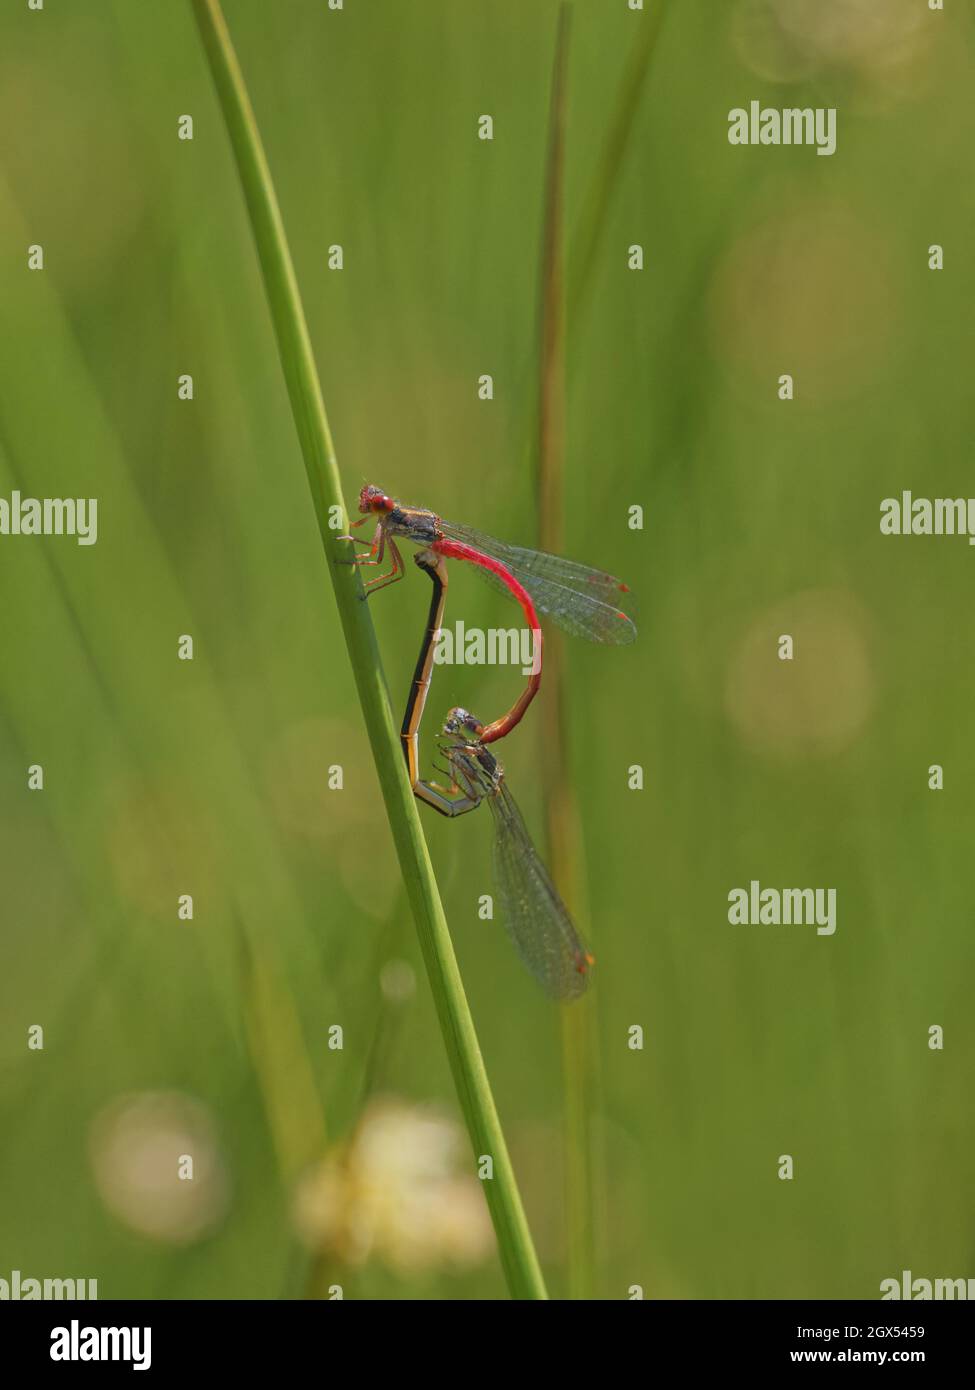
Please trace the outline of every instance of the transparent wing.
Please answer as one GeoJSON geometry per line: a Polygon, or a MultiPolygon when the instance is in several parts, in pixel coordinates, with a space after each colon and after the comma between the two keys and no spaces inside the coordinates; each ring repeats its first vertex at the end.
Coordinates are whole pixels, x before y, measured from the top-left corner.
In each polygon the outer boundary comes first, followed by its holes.
{"type": "Polygon", "coordinates": [[[495,880],[505,926],[521,959],[548,995],[557,1000],[570,1001],[580,996],[587,988],[593,962],[528,834],[519,810],[503,782],[498,793],[487,798],[495,820],[495,838],[493,852],[495,880]]]}
{"type": "MultiPolygon", "coordinates": [[[[619,607],[620,598],[628,592],[620,580],[603,572],[550,553],[509,545],[465,525],[440,520],[444,535],[469,545],[501,561],[527,589],[540,613],[548,616],[570,634],[595,643],[624,645],[636,638],[635,624],[619,607]]],[[[476,564],[475,571],[494,587],[512,597],[510,592],[499,578],[476,564]]]]}

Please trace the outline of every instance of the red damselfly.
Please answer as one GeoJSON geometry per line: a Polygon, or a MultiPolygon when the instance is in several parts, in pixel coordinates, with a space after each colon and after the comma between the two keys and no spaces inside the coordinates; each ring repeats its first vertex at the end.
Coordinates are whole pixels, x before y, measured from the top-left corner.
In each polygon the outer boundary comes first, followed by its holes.
{"type": "Polygon", "coordinates": [[[419,727],[429,690],[433,650],[443,611],[447,581],[444,556],[429,548],[416,557],[418,566],[429,575],[433,584],[431,607],[402,726],[405,755],[414,794],[441,814],[453,818],[470,812],[486,800],[494,823],[493,866],[501,917],[519,956],[548,995],[566,1003],[582,995],[588,984],[594,962],[531,840],[518,807],[508,788],[503,767],[482,741],[450,736],[462,711],[452,711],[444,731],[448,737],[438,746],[447,761],[450,788],[419,778],[417,744],[419,727]]]}
{"type": "Polygon", "coordinates": [[[467,526],[447,521],[430,510],[404,505],[371,484],[360,491],[359,511],[364,514],[354,528],[374,517],[376,525],[371,541],[360,541],[351,535],[345,538],[369,547],[368,554],[357,556],[354,562],[362,566],[381,566],[389,550],[390,568],[366,584],[367,594],[398,581],[404,574],[403,558],[395,541],[403,538],[426,548],[435,556],[469,562],[480,575],[518,602],[533,633],[534,661],[526,692],[506,715],[488,725],[464,725],[484,745],[506,735],[520,721],[539,687],[541,676],[542,636],[538,614],[552,618],[563,630],[592,642],[622,645],[636,637],[634,622],[620,609],[617,595],[627,593],[627,586],[608,574],[551,554],[507,544],[467,526]]]}

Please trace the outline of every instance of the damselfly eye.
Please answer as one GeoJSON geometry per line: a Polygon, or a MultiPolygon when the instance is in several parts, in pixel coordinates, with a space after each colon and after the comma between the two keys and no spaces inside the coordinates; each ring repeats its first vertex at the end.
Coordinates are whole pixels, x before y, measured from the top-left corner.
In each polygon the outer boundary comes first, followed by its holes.
{"type": "Polygon", "coordinates": [[[366,485],[360,490],[359,505],[359,510],[362,514],[371,512],[380,513],[386,513],[392,511],[395,504],[392,498],[382,492],[382,490],[373,485],[366,485]]]}

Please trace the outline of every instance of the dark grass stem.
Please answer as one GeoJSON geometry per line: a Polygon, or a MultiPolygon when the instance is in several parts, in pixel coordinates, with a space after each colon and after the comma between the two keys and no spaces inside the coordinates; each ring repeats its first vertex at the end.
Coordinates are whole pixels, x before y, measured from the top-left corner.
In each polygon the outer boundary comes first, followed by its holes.
{"type": "MultiPolygon", "coordinates": [[[[540,548],[556,553],[564,553],[565,379],[565,284],[563,238],[567,83],[571,12],[569,4],[560,7],[552,75],[540,273],[539,336],[539,380],[535,453],[540,548]]],[[[569,1293],[575,1300],[592,1298],[594,1272],[593,1183],[591,1129],[592,999],[562,1012],[561,1042],[564,1105],[565,1167],[564,1173],[569,1293]]],[[[545,677],[541,689],[541,746],[546,803],[547,853],[556,882],[562,884],[576,910],[582,897],[577,803],[569,771],[564,678],[564,655],[560,634],[552,633],[546,641],[545,677]]]]}
{"type": "Polygon", "coordinates": [[[627,62],[613,118],[608,129],[602,153],[585,198],[578,226],[573,237],[573,254],[569,278],[569,313],[573,320],[581,309],[591,287],[600,245],[608,222],[608,214],[634,130],[640,102],[668,6],[662,1],[642,18],[639,34],[627,62]]]}

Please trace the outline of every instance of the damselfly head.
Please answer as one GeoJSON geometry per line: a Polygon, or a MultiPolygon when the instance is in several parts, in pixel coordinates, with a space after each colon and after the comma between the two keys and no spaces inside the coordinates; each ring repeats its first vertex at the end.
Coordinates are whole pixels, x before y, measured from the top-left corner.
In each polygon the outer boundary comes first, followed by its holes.
{"type": "Polygon", "coordinates": [[[479,738],[484,726],[478,718],[462,707],[454,707],[449,711],[443,727],[443,732],[452,735],[466,735],[473,738],[479,738]]]}
{"type": "Polygon", "coordinates": [[[385,514],[393,511],[395,506],[394,500],[377,487],[373,485],[364,485],[360,492],[359,501],[359,512],[366,514],[371,513],[385,514]]]}

